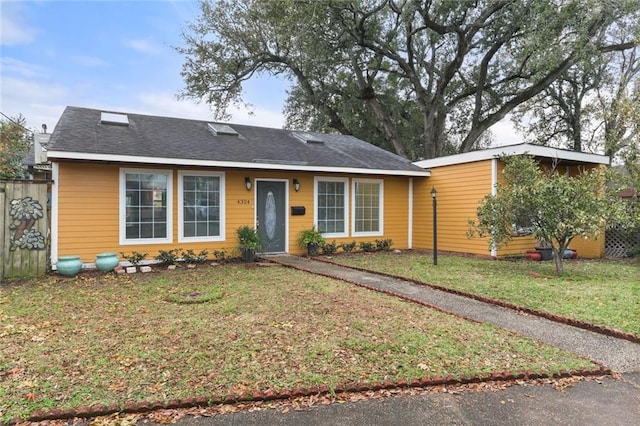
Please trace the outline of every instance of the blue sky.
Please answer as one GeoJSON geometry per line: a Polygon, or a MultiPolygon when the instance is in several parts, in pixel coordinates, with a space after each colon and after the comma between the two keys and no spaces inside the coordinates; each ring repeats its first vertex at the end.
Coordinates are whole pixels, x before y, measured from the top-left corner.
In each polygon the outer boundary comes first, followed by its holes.
{"type": "MultiPolygon", "coordinates": [[[[66,105],[199,119],[211,119],[208,106],[190,101],[178,101],[175,97],[184,86],[180,73],[184,58],[172,47],[182,45],[181,33],[187,30],[187,24],[199,16],[198,2],[189,0],[81,1],[14,1],[0,0],[1,33],[0,70],[0,111],[11,117],[23,113],[30,128],[40,129],[44,122],[51,132],[66,105]]],[[[251,110],[231,109],[232,122],[274,127],[282,127],[284,120],[281,110],[285,99],[286,82],[266,77],[249,82],[245,88],[245,99],[254,106],[251,110]]]]}
{"type": "MultiPolygon", "coordinates": [[[[209,107],[189,100],[177,101],[177,94],[184,88],[180,73],[184,59],[173,47],[183,45],[181,35],[200,13],[197,0],[66,0],[28,0],[24,1],[0,0],[0,111],[10,117],[24,115],[29,128],[40,130],[43,123],[52,131],[64,109],[68,105],[126,112],[197,119],[211,119],[209,107]]],[[[244,88],[244,100],[252,105],[252,109],[236,108],[230,110],[231,122],[269,127],[282,127],[284,120],[282,110],[288,85],[286,81],[263,76],[246,82],[244,88]]],[[[492,128],[498,145],[520,141],[507,120],[492,128]]]]}

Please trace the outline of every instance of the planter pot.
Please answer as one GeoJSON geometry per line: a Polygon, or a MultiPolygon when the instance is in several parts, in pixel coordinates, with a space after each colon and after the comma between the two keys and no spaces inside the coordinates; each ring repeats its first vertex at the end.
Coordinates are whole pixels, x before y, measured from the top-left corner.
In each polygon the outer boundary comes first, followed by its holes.
{"type": "Polygon", "coordinates": [[[541,255],[541,260],[544,261],[548,261],[553,259],[553,252],[552,248],[540,247],[536,247],[536,249],[541,255]]]}
{"type": "Polygon", "coordinates": [[[62,256],[58,258],[56,266],[58,273],[65,276],[75,276],[81,270],[82,266],[82,261],[80,260],[80,256],[62,256]]]}
{"type": "Polygon", "coordinates": [[[526,258],[533,261],[540,261],[542,258],[541,253],[538,251],[534,251],[527,251],[526,254],[526,258]]]}
{"type": "Polygon", "coordinates": [[[319,252],[319,245],[317,244],[311,243],[307,245],[307,251],[309,256],[317,256],[319,252]]]}
{"type": "Polygon", "coordinates": [[[119,260],[116,253],[99,253],[96,258],[95,263],[97,269],[103,271],[107,272],[112,271],[115,267],[119,265],[119,260]]]}
{"type": "Polygon", "coordinates": [[[245,262],[255,262],[255,254],[256,254],[255,250],[251,249],[241,249],[241,253],[242,259],[245,262]]]}

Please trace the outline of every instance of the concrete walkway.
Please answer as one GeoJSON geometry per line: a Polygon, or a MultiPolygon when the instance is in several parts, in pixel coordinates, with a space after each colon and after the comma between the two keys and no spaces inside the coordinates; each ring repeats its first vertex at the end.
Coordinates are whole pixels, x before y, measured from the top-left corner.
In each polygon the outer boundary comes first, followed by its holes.
{"type": "Polygon", "coordinates": [[[312,273],[333,277],[411,298],[456,315],[491,324],[544,342],[592,359],[621,374],[621,381],[608,377],[598,380],[578,382],[563,391],[556,390],[550,385],[533,385],[527,382],[500,391],[464,392],[460,394],[430,393],[317,406],[300,410],[289,410],[286,414],[277,409],[270,409],[196,418],[183,418],[177,424],[201,426],[264,425],[333,425],[358,426],[381,425],[564,425],[640,425],[640,345],[628,341],[606,336],[541,318],[401,280],[359,271],[306,258],[283,255],[269,256],[269,260],[312,273]]]}

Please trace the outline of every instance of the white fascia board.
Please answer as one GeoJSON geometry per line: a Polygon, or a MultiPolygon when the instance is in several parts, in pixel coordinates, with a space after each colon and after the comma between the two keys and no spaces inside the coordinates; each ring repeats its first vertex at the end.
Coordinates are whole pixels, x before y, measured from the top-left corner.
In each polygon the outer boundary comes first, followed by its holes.
{"type": "Polygon", "coordinates": [[[127,163],[150,164],[178,165],[245,169],[296,171],[323,172],[336,173],[399,176],[405,176],[426,177],[430,176],[429,170],[417,171],[376,169],[349,168],[343,167],[311,166],[268,163],[254,163],[217,161],[188,159],[166,158],[133,156],[129,156],[112,154],[91,154],[79,152],[53,151],[49,151],[47,156],[51,159],[58,159],[97,161],[127,163]]]}
{"type": "Polygon", "coordinates": [[[413,164],[426,169],[436,167],[480,161],[492,159],[504,155],[522,155],[526,154],[539,157],[596,164],[609,164],[609,157],[604,155],[585,153],[529,144],[518,144],[516,145],[509,145],[442,157],[414,162],[413,164]]]}

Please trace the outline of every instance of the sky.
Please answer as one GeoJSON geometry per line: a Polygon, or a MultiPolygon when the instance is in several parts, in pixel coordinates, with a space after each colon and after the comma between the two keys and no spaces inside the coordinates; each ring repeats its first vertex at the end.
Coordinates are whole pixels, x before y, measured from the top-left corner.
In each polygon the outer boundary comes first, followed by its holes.
{"type": "MultiPolygon", "coordinates": [[[[196,0],[21,0],[0,0],[0,112],[12,118],[22,114],[31,130],[41,131],[43,123],[52,132],[65,107],[73,106],[132,113],[211,120],[212,116],[208,105],[191,100],[178,100],[177,95],[185,87],[180,73],[184,59],[174,48],[184,45],[181,34],[188,31],[188,24],[199,16],[199,6],[196,0]]],[[[243,97],[253,107],[229,109],[231,123],[280,128],[284,123],[283,109],[288,82],[281,79],[263,76],[245,82],[243,97]]],[[[498,145],[520,141],[506,119],[492,128],[498,145]]]]}

